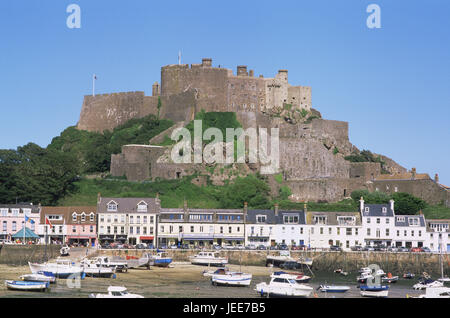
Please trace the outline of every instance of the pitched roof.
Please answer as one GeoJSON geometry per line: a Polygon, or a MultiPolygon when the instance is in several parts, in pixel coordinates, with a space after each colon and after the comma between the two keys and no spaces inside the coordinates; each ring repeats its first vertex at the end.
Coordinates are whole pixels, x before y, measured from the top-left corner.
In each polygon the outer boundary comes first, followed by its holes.
{"type": "Polygon", "coordinates": [[[355,224],[353,225],[361,225],[361,220],[360,213],[358,212],[335,212],[313,211],[308,211],[307,214],[307,224],[313,224],[313,217],[316,216],[326,216],[326,225],[341,225],[338,221],[338,217],[347,217],[345,216],[355,217],[355,224]]]}
{"type": "Polygon", "coordinates": [[[146,202],[148,206],[147,213],[155,213],[160,211],[159,199],[158,201],[154,198],[119,198],[105,197],[101,197],[97,205],[97,213],[134,213],[141,212],[137,210],[137,205],[142,201],[146,202]],[[112,201],[117,202],[117,211],[113,212],[107,210],[107,204],[112,201]]]}
{"type": "Polygon", "coordinates": [[[419,218],[420,226],[425,228],[426,224],[424,216],[425,215],[397,215],[395,219],[395,226],[404,227],[409,227],[409,219],[415,218],[419,218]],[[404,217],[404,220],[402,221],[398,221],[399,219],[403,219],[404,217]]]}
{"type": "Polygon", "coordinates": [[[375,217],[379,216],[386,217],[393,217],[394,215],[394,211],[390,208],[390,204],[366,204],[364,205],[364,209],[365,210],[361,211],[363,217],[375,217]],[[386,208],[386,212],[384,214],[383,212],[383,208],[386,208]],[[368,212],[367,210],[368,207],[368,212]]]}
{"type": "Polygon", "coordinates": [[[266,220],[265,224],[284,224],[283,219],[284,215],[297,215],[299,218],[299,224],[306,224],[305,214],[303,210],[279,210],[278,215],[275,215],[275,210],[265,210],[258,209],[254,210],[248,210],[247,215],[247,223],[258,223],[255,218],[259,215],[263,215],[266,216],[266,220]]]}
{"type": "Polygon", "coordinates": [[[86,215],[86,221],[83,223],[90,224],[96,224],[95,220],[92,222],[90,221],[89,216],[92,213],[96,214],[96,210],[97,210],[96,206],[65,206],[53,207],[45,206],[41,208],[40,223],[45,225],[45,216],[50,215],[62,215],[64,220],[51,220],[51,223],[60,224],[66,223],[67,224],[72,224],[72,215],[74,212],[80,215],[84,212],[86,215]]]}

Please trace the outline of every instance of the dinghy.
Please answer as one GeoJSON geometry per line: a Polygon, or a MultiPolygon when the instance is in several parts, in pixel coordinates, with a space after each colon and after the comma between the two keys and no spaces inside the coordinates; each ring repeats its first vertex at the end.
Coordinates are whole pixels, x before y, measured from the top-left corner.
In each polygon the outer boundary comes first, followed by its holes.
{"type": "Polygon", "coordinates": [[[230,271],[224,268],[219,268],[211,277],[211,281],[213,285],[237,286],[249,286],[251,282],[252,278],[252,274],[248,274],[240,272],[236,272],[230,271]]]}
{"type": "Polygon", "coordinates": [[[39,273],[26,274],[22,275],[19,277],[22,281],[35,282],[45,282],[54,283],[56,282],[56,278],[52,273],[48,272],[37,272],[39,273]]]}
{"type": "Polygon", "coordinates": [[[395,283],[397,282],[399,278],[398,276],[394,276],[390,273],[388,273],[387,276],[382,277],[382,282],[385,283],[395,283]]]}
{"type": "Polygon", "coordinates": [[[49,282],[39,282],[23,281],[5,280],[5,285],[8,289],[12,290],[29,291],[42,291],[40,292],[46,291],[49,287],[49,282]]]}
{"type": "Polygon", "coordinates": [[[384,298],[388,297],[389,286],[383,286],[379,285],[381,286],[360,286],[360,292],[361,296],[366,297],[371,297],[384,298]]]}
{"type": "Polygon", "coordinates": [[[346,292],[351,289],[350,288],[349,286],[345,286],[329,285],[320,285],[319,288],[322,291],[320,292],[337,293],[342,293],[346,292]]]}
{"type": "Polygon", "coordinates": [[[292,279],[298,282],[299,283],[307,283],[312,278],[309,276],[302,274],[304,273],[289,272],[279,271],[271,274],[271,277],[279,277],[283,278],[292,279]]]}

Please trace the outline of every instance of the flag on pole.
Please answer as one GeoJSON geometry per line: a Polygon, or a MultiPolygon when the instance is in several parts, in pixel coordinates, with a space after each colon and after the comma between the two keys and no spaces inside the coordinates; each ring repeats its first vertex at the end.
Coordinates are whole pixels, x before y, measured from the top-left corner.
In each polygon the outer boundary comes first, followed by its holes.
{"type": "Polygon", "coordinates": [[[31,220],[26,214],[25,216],[25,222],[29,222],[28,221],[32,224],[36,223],[35,222],[32,218],[31,220]]]}
{"type": "Polygon", "coordinates": [[[50,226],[51,229],[53,226],[47,217],[45,219],[45,224],[50,226]]]}

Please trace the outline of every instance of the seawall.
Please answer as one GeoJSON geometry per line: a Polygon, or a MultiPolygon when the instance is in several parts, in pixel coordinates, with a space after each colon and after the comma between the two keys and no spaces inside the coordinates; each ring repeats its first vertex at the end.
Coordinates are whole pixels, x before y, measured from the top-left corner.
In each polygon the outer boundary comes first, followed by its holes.
{"type": "MultiPolygon", "coordinates": [[[[45,246],[43,245],[3,245],[0,250],[0,264],[4,264],[16,266],[21,266],[26,265],[30,262],[39,262],[43,261],[45,252],[44,254],[45,246]]],[[[60,255],[59,251],[61,247],[58,245],[47,245],[47,256],[49,259],[58,257],[60,255]]]]}

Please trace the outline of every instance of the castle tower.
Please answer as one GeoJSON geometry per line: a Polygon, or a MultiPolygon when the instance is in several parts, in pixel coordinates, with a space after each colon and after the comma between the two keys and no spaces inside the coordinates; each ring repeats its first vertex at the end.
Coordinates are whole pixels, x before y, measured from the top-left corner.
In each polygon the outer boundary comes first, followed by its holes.
{"type": "Polygon", "coordinates": [[[240,65],[242,66],[237,66],[237,76],[248,76],[247,67],[248,66],[240,65]]]}
{"type": "Polygon", "coordinates": [[[152,86],[152,96],[159,96],[160,94],[160,86],[158,82],[156,81],[152,86]]]}
{"type": "Polygon", "coordinates": [[[202,67],[212,67],[212,59],[210,58],[203,58],[202,61],[202,67]]]}

